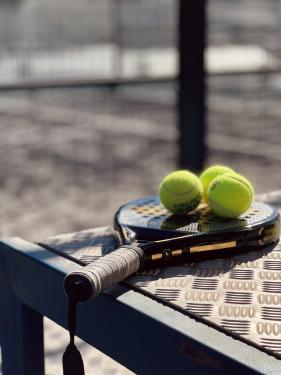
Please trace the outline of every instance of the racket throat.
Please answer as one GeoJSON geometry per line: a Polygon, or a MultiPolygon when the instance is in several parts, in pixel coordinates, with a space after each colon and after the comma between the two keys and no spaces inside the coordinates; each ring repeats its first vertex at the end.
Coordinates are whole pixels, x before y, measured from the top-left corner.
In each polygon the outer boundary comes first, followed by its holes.
{"type": "Polygon", "coordinates": [[[186,248],[177,249],[165,248],[158,252],[150,254],[146,254],[146,258],[147,256],[151,261],[168,260],[170,259],[188,254],[211,251],[223,250],[237,247],[237,242],[235,241],[229,241],[231,242],[226,242],[209,244],[205,244],[193,246],[186,248]]]}
{"type": "Polygon", "coordinates": [[[228,241],[220,241],[216,238],[211,241],[198,242],[198,238],[194,243],[189,246],[186,246],[186,242],[191,242],[192,240],[190,238],[186,241],[182,238],[175,240],[171,240],[161,241],[153,243],[140,245],[145,254],[146,261],[167,261],[171,259],[175,259],[184,256],[188,262],[188,255],[196,253],[203,253],[213,251],[225,250],[235,248],[238,246],[238,242],[232,239],[228,241]]]}

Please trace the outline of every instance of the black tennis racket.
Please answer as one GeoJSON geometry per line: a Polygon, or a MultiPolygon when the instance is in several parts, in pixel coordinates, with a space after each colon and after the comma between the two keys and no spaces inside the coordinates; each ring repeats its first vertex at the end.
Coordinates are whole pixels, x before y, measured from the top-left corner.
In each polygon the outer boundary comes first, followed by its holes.
{"type": "Polygon", "coordinates": [[[214,216],[206,204],[202,204],[194,211],[185,215],[171,215],[161,204],[158,197],[153,196],[133,201],[126,204],[119,209],[114,218],[114,226],[121,245],[118,249],[86,266],[83,270],[70,273],[66,276],[64,285],[67,293],[78,300],[82,301],[94,298],[103,290],[123,280],[138,271],[147,268],[161,267],[178,264],[183,264],[210,258],[219,258],[254,250],[263,249],[268,246],[273,246],[278,243],[280,234],[280,220],[279,213],[271,206],[261,203],[255,202],[245,214],[236,219],[223,219],[214,216]]]}

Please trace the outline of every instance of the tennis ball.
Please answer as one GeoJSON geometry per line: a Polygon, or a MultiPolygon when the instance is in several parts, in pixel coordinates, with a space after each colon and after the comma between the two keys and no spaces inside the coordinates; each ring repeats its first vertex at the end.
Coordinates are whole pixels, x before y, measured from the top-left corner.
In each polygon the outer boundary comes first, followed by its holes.
{"type": "Polygon", "coordinates": [[[184,214],[189,212],[196,208],[200,202],[202,198],[203,189],[202,185],[200,181],[196,175],[188,171],[184,170],[180,170],[169,174],[165,177],[160,185],[159,194],[160,192],[160,199],[165,208],[171,212],[175,214],[184,214]]]}
{"type": "Polygon", "coordinates": [[[215,165],[210,167],[203,171],[199,178],[203,186],[203,201],[207,202],[208,200],[208,196],[207,194],[209,186],[213,180],[213,179],[222,174],[227,173],[234,172],[232,169],[226,166],[220,165],[215,165]]]}
{"type": "Polygon", "coordinates": [[[235,173],[227,173],[218,176],[212,181],[209,187],[208,192],[208,203],[214,214],[220,217],[229,218],[237,218],[242,214],[249,209],[252,203],[254,195],[254,191],[252,186],[250,182],[243,176],[239,174],[235,173]]]}

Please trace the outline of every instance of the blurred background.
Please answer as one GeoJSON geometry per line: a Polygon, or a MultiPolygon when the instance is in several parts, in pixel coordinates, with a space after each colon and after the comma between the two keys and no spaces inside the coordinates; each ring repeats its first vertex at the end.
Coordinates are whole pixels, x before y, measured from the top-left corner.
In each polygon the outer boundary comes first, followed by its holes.
{"type": "MultiPolygon", "coordinates": [[[[216,163],[229,165],[250,179],[259,193],[281,189],[280,163],[281,159],[281,63],[281,0],[214,0],[193,2],[181,0],[0,0],[0,236],[20,236],[28,240],[41,240],[51,235],[111,224],[113,213],[124,202],[146,195],[157,193],[159,183],[166,174],[180,167],[189,168],[198,173],[206,166],[216,163]]],[[[45,319],[46,333],[45,339],[47,374],[61,374],[61,357],[67,342],[67,333],[45,319]]],[[[130,374],[86,344],[78,341],[89,373],[105,374],[130,374]]]]}
{"type": "Polygon", "coordinates": [[[205,166],[215,163],[227,164],[251,179],[258,193],[280,189],[281,133],[281,71],[280,67],[281,49],[281,2],[277,0],[198,1],[196,5],[179,11],[180,0],[1,0],[0,5],[0,193],[1,236],[20,236],[29,240],[38,240],[51,235],[111,224],[113,213],[120,204],[140,196],[157,193],[159,183],[166,173],[180,167],[186,167],[198,172],[205,166]],[[205,90],[200,86],[203,81],[203,71],[199,65],[203,54],[205,58],[205,90]],[[197,19],[205,10],[205,24],[197,19]],[[193,62],[193,67],[187,66],[189,59],[193,62]],[[205,36],[205,49],[202,43],[205,36]]]}

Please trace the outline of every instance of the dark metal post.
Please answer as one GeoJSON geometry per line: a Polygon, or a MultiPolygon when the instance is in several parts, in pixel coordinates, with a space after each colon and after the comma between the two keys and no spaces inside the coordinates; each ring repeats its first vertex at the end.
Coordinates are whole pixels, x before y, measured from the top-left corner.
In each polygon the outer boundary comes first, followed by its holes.
{"type": "Polygon", "coordinates": [[[114,0],[110,2],[111,8],[111,13],[110,15],[112,23],[112,41],[116,49],[113,57],[113,61],[114,71],[113,75],[116,80],[120,79],[122,75],[122,52],[123,54],[122,47],[122,32],[120,16],[121,12],[122,2],[121,0],[114,0]]]}
{"type": "Polygon", "coordinates": [[[205,156],[205,145],[204,141],[205,129],[205,85],[204,54],[206,25],[205,20],[206,0],[189,1],[187,0],[179,0],[179,83],[178,106],[178,118],[180,137],[180,150],[179,161],[180,167],[190,169],[196,172],[200,171],[203,167],[205,156]]]}

